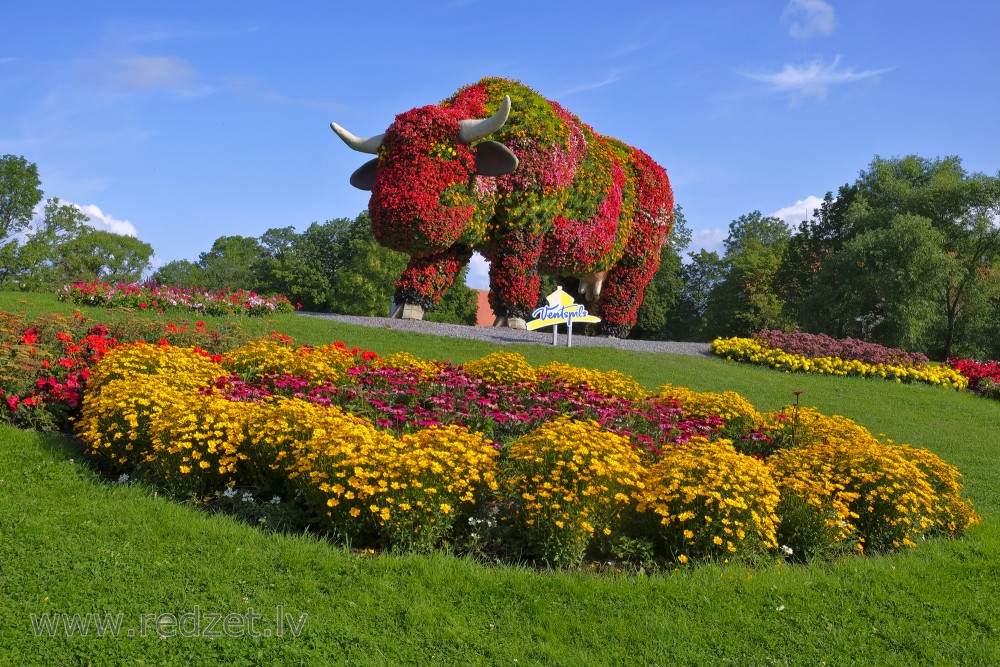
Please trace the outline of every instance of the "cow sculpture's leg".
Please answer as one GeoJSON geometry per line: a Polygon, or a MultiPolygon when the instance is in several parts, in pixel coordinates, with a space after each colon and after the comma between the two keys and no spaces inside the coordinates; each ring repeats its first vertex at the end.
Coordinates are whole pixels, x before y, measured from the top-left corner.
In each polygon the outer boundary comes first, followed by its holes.
{"type": "Polygon", "coordinates": [[[391,316],[396,318],[415,319],[422,319],[424,311],[433,310],[440,300],[442,293],[451,286],[463,267],[469,262],[472,254],[471,248],[455,245],[445,251],[424,257],[411,257],[406,269],[396,284],[395,300],[397,307],[391,316]]]}
{"type": "Polygon", "coordinates": [[[658,268],[658,258],[643,265],[626,267],[619,265],[614,267],[610,272],[601,295],[601,315],[602,319],[599,330],[602,334],[617,338],[625,338],[635,324],[638,311],[644,297],[645,290],[658,268]]]}
{"type": "Polygon", "coordinates": [[[491,253],[489,304],[496,316],[495,326],[525,329],[525,323],[537,305],[540,283],[538,271],[538,262],[542,247],[541,236],[533,237],[515,232],[498,241],[495,252],[491,253]]]}
{"type": "Polygon", "coordinates": [[[621,258],[611,270],[605,283],[601,302],[601,333],[614,337],[625,338],[634,325],[647,287],[658,269],[662,245],[669,236],[673,223],[673,198],[666,172],[645,153],[633,148],[632,178],[635,182],[637,210],[634,217],[632,230],[621,258]]]}

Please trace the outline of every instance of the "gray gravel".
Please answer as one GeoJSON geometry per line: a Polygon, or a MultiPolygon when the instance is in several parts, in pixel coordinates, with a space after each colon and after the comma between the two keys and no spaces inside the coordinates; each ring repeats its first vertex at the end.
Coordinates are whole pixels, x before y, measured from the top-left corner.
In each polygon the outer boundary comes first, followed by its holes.
{"type": "MultiPolygon", "coordinates": [[[[301,316],[333,320],[349,324],[476,340],[504,345],[511,344],[529,344],[552,345],[552,335],[550,327],[542,332],[489,327],[479,327],[380,317],[364,317],[321,313],[299,312],[301,316]]],[[[711,356],[708,343],[630,340],[574,335],[572,343],[574,347],[613,347],[625,350],[698,356],[711,356]]],[[[560,327],[558,342],[561,347],[566,345],[565,327],[560,327]]]]}

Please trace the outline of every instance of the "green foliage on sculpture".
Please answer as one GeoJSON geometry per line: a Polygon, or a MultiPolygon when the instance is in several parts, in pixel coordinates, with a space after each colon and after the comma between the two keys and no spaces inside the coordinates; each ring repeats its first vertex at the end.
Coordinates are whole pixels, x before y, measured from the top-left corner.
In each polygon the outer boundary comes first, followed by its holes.
{"type": "Polygon", "coordinates": [[[624,337],[635,324],[644,293],[659,264],[661,250],[673,223],[673,197],[667,173],[642,151],[596,132],[560,106],[520,83],[500,78],[487,78],[463,88],[439,105],[416,108],[398,115],[383,135],[361,139],[333,124],[333,129],[355,150],[378,155],[351,175],[352,185],[373,191],[369,206],[374,236],[382,245],[410,255],[409,264],[397,284],[397,301],[433,308],[476,249],[490,260],[490,305],[500,318],[527,317],[537,305],[541,274],[577,279],[589,287],[594,307],[600,308],[603,332],[624,337]]]}

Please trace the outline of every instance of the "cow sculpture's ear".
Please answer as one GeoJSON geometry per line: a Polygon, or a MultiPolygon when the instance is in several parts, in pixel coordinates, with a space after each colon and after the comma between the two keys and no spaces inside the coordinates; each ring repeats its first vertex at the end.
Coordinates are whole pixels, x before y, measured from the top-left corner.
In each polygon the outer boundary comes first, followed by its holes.
{"type": "Polygon", "coordinates": [[[491,140],[481,142],[474,147],[476,174],[484,176],[499,176],[513,172],[518,166],[519,162],[517,157],[504,144],[491,140]]]}
{"type": "Polygon", "coordinates": [[[378,157],[367,162],[353,172],[350,178],[350,184],[358,189],[367,190],[371,190],[376,180],[376,168],[378,161],[378,157]]]}

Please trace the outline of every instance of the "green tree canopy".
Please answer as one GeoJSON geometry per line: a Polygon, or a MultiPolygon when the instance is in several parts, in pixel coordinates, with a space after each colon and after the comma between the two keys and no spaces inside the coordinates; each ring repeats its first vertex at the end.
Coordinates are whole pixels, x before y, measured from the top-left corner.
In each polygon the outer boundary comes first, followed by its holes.
{"type": "Polygon", "coordinates": [[[643,301],[637,315],[637,322],[629,337],[651,340],[663,340],[671,338],[670,321],[677,316],[676,310],[683,290],[682,265],[682,257],[691,242],[691,232],[688,226],[681,206],[675,205],[673,216],[673,227],[670,235],[661,252],[658,268],[646,289],[643,301]]]}
{"type": "Polygon", "coordinates": [[[763,216],[760,211],[754,211],[731,222],[725,245],[726,250],[723,260],[723,279],[714,286],[705,314],[710,332],[720,335],[747,335],[762,328],[786,328],[790,324],[785,317],[783,304],[775,290],[774,281],[792,233],[785,222],[777,218],[763,216]]]}
{"type": "Polygon", "coordinates": [[[43,193],[40,187],[40,181],[36,165],[27,161],[24,157],[7,154],[0,158],[0,242],[4,241],[11,235],[23,230],[32,220],[35,208],[42,199],[43,193]]]}
{"type": "Polygon", "coordinates": [[[957,347],[969,353],[982,353],[993,344],[984,334],[984,322],[992,318],[993,270],[1000,256],[1000,177],[967,172],[957,157],[928,159],[912,155],[900,158],[875,158],[853,185],[840,189],[843,196],[830,206],[829,215],[818,219],[816,229],[827,236],[814,235],[823,252],[804,255],[820,260],[824,267],[813,274],[811,294],[802,299],[801,322],[807,329],[835,334],[854,323],[883,321],[888,307],[892,318],[911,318],[869,329],[873,333],[892,345],[916,345],[935,356],[950,356],[957,347]],[[935,273],[924,275],[923,284],[935,286],[930,292],[921,285],[915,294],[905,294],[875,279],[886,297],[897,294],[909,302],[911,307],[896,309],[876,299],[852,298],[848,304],[822,304],[822,297],[843,291],[837,281],[852,280],[851,261],[857,261],[862,247],[867,258],[882,257],[878,273],[899,276],[897,285],[905,285],[915,269],[907,263],[926,260],[925,254],[905,252],[876,252],[871,243],[883,242],[890,249],[908,234],[924,243],[933,237],[925,229],[917,234],[914,218],[920,218],[938,234],[933,238],[948,261],[934,264],[935,273]],[[934,305],[933,312],[912,306],[918,298],[934,305]],[[918,341],[914,336],[917,331],[924,332],[918,341]]]}

